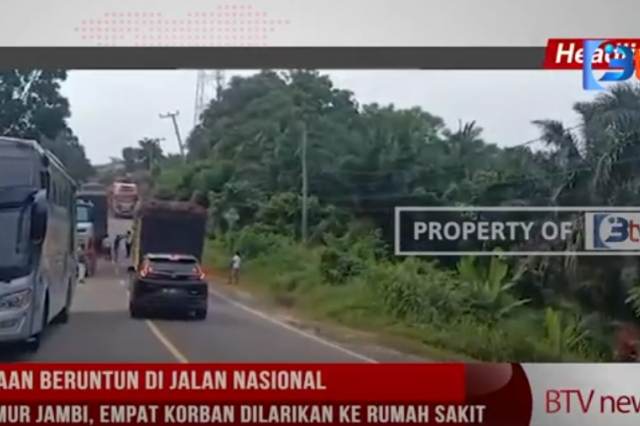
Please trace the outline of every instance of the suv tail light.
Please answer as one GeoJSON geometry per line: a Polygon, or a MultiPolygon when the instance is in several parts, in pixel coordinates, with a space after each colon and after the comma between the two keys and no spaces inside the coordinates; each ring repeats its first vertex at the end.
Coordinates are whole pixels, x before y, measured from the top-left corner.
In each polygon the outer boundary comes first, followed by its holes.
{"type": "Polygon", "coordinates": [[[140,277],[145,277],[151,273],[152,272],[152,268],[150,267],[149,263],[145,261],[142,265],[139,273],[140,277]]]}
{"type": "Polygon", "coordinates": [[[206,275],[202,268],[198,265],[197,264],[194,268],[195,275],[197,276],[199,280],[204,280],[206,277],[206,275]]]}

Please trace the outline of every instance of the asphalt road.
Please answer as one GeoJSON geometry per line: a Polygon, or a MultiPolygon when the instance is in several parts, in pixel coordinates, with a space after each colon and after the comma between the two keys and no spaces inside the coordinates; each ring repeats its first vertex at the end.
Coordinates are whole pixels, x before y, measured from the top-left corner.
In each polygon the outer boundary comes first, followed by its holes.
{"type": "MultiPolygon", "coordinates": [[[[118,267],[106,262],[101,264],[97,275],[78,285],[70,322],[64,325],[52,327],[48,332],[40,350],[34,354],[15,354],[9,359],[5,353],[5,361],[28,362],[178,362],[182,363],[201,362],[334,362],[348,363],[373,362],[371,358],[293,328],[267,315],[214,292],[209,297],[209,316],[205,321],[173,320],[134,320],[129,317],[127,289],[123,281],[125,265],[118,267]]],[[[129,225],[128,221],[114,220],[110,224],[110,235],[124,233],[129,225]]]]}

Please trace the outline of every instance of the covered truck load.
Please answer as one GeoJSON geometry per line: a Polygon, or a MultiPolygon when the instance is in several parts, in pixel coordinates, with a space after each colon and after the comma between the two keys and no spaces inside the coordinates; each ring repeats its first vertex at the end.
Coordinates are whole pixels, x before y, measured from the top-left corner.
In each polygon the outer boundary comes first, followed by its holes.
{"type": "Polygon", "coordinates": [[[93,204],[93,220],[94,234],[98,249],[102,247],[100,243],[104,237],[108,234],[108,218],[109,214],[108,193],[106,187],[98,184],[90,184],[86,185],[83,185],[77,194],[77,199],[86,202],[93,204]]]}
{"type": "Polygon", "coordinates": [[[138,203],[135,213],[134,222],[134,244],[132,248],[133,266],[137,268],[143,256],[150,253],[163,254],[187,254],[195,257],[201,262],[204,246],[207,216],[206,211],[202,206],[192,202],[168,201],[152,200],[138,203]]]}

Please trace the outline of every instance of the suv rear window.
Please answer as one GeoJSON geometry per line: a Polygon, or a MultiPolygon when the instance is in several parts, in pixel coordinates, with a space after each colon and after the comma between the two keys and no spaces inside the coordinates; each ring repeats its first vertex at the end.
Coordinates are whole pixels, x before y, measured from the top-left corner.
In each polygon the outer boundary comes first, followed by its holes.
{"type": "Polygon", "coordinates": [[[173,260],[165,258],[149,258],[149,265],[153,270],[160,271],[172,272],[181,273],[187,273],[194,272],[194,270],[198,265],[197,261],[190,259],[177,259],[173,260]]]}

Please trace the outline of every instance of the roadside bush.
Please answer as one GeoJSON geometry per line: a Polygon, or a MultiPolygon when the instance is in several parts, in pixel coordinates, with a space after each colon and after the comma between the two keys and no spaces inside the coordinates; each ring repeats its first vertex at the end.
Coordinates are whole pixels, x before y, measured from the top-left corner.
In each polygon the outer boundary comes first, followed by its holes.
{"type": "Polygon", "coordinates": [[[230,236],[234,250],[240,251],[243,257],[254,258],[262,254],[278,252],[283,245],[288,245],[288,241],[283,237],[270,232],[263,231],[257,228],[247,227],[237,233],[230,236]]]}
{"type": "Polygon", "coordinates": [[[460,261],[456,270],[444,270],[431,263],[414,259],[395,262],[378,258],[375,236],[355,242],[348,237],[325,237],[325,247],[309,248],[283,236],[248,227],[223,240],[227,250],[239,249],[246,259],[246,270],[264,290],[272,294],[276,299],[301,308],[308,314],[359,328],[370,329],[426,346],[437,347],[486,361],[580,361],[601,359],[602,355],[589,344],[589,332],[580,318],[565,315],[549,307],[543,314],[527,307],[528,300],[518,298],[512,290],[515,282],[505,261],[496,255],[485,265],[467,256],[460,261]]]}

